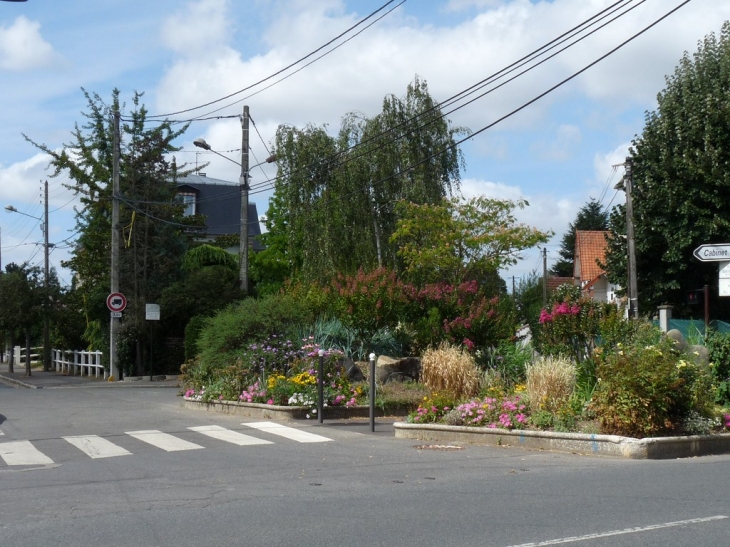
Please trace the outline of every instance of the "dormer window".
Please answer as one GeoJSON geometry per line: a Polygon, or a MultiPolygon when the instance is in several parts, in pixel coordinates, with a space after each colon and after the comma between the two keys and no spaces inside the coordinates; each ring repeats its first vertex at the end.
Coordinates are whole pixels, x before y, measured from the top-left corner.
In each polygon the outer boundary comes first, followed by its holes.
{"type": "Polygon", "coordinates": [[[183,216],[188,217],[196,214],[196,197],[194,193],[178,193],[177,196],[178,200],[182,203],[184,207],[183,212],[183,216]]]}

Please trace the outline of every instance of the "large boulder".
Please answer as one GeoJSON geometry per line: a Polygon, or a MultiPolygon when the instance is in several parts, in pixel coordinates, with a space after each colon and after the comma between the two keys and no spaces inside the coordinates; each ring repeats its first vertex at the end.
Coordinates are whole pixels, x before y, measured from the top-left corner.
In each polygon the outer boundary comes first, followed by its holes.
{"type": "Polygon", "coordinates": [[[705,346],[701,345],[692,345],[688,347],[687,353],[690,358],[696,365],[701,367],[709,371],[710,369],[709,365],[710,359],[709,350],[705,346]]]}
{"type": "Polygon", "coordinates": [[[389,382],[401,382],[409,380],[418,381],[420,376],[421,368],[421,363],[420,359],[414,357],[396,358],[382,355],[376,360],[375,375],[376,383],[383,384],[389,382]]]}
{"type": "Polygon", "coordinates": [[[669,338],[675,341],[675,345],[676,349],[683,352],[687,350],[688,345],[682,333],[677,329],[672,329],[667,332],[666,335],[669,338]]]}
{"type": "Polygon", "coordinates": [[[342,366],[346,372],[347,377],[350,381],[357,382],[363,381],[366,379],[361,369],[353,360],[348,357],[344,357],[340,362],[342,366]]]}

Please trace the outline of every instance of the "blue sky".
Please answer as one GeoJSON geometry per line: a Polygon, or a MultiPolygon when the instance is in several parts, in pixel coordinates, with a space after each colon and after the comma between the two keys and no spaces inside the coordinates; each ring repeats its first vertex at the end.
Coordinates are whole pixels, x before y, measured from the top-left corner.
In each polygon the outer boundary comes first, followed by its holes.
{"type": "MultiPolygon", "coordinates": [[[[71,141],[71,132],[86,107],[81,87],[108,99],[115,86],[129,102],[134,90],[145,92],[145,103],[151,114],[179,111],[213,101],[265,78],[329,41],[386,2],[382,0],[103,0],[67,0],[60,2],[29,1],[0,3],[0,206],[12,205],[31,216],[42,217],[41,180],[49,179],[51,262],[67,284],[71,273],[60,269],[60,261],[67,258],[74,232],[73,209],[76,202],[63,177],[48,178],[47,159],[22,138],[22,133],[55,149],[71,141]]],[[[528,200],[530,207],[517,213],[520,221],[556,233],[547,248],[548,268],[558,257],[559,241],[580,207],[593,197],[609,206],[624,198],[613,189],[623,170],[612,167],[623,162],[632,138],[642,131],[645,111],[654,109],[657,95],[685,51],[694,52],[698,41],[730,19],[730,2],[694,0],[616,53],[542,99],[464,144],[463,194],[528,200]]],[[[238,114],[246,103],[264,142],[272,142],[278,124],[326,124],[335,133],[344,114],[355,111],[374,116],[386,94],[404,95],[407,84],[417,75],[426,81],[434,98],[443,101],[513,62],[609,6],[616,0],[556,0],[545,2],[519,0],[409,0],[381,20],[317,62],[254,96],[243,94],[215,106],[230,105],[216,114],[238,114]]],[[[634,10],[534,70],[450,115],[452,123],[478,131],[584,67],[683,2],[679,0],[625,0],[620,5],[634,10]]],[[[239,149],[242,131],[236,118],[194,122],[179,143],[178,162],[209,161],[207,175],[236,183],[238,174],[236,165],[192,147],[192,141],[201,136],[220,151],[239,149]]],[[[37,220],[0,209],[1,261],[43,263],[42,234],[37,220]]],[[[507,280],[543,270],[539,249],[525,252],[519,264],[502,272],[507,280]]],[[[252,131],[252,164],[268,156],[263,144],[252,131]]],[[[252,195],[261,216],[266,212],[269,193],[252,195]]],[[[275,173],[254,172],[254,184],[275,173]]]]}

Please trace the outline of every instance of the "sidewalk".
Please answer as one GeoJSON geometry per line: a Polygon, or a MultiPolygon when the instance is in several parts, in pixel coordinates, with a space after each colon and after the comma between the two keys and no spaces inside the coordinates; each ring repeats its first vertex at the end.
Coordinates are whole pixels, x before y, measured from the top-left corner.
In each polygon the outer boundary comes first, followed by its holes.
{"type": "Polygon", "coordinates": [[[26,376],[24,365],[14,367],[15,373],[9,373],[9,365],[6,361],[0,364],[0,382],[20,388],[38,389],[43,388],[114,388],[137,387],[152,387],[159,388],[163,387],[178,388],[177,378],[169,379],[153,376],[153,381],[150,381],[149,376],[141,378],[140,377],[128,378],[123,381],[109,382],[101,378],[75,376],[63,374],[53,371],[45,372],[41,369],[33,368],[31,376],[26,376]]]}

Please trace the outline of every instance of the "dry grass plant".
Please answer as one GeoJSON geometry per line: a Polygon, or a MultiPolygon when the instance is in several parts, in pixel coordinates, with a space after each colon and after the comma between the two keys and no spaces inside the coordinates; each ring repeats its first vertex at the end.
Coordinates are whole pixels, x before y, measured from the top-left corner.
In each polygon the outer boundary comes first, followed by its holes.
{"type": "Polygon", "coordinates": [[[577,370],[575,365],[570,359],[563,357],[548,357],[540,356],[526,367],[526,391],[532,412],[542,410],[555,413],[567,405],[575,386],[577,370]]]}
{"type": "Polygon", "coordinates": [[[480,385],[480,373],[473,357],[464,349],[444,343],[435,349],[429,347],[422,356],[422,366],[421,377],[424,384],[434,392],[449,392],[456,400],[477,395],[480,385]]]}

